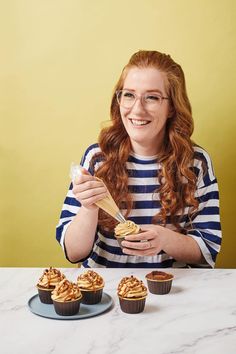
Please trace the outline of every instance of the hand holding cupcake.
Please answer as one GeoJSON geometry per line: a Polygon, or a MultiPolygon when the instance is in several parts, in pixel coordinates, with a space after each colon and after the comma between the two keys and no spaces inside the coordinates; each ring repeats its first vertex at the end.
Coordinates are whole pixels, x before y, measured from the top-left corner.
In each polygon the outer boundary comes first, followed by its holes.
{"type": "Polygon", "coordinates": [[[124,239],[125,241],[125,236],[133,234],[138,234],[141,230],[139,226],[132,221],[128,220],[126,222],[117,224],[114,231],[115,232],[115,236],[120,246],[122,247],[121,243],[124,239]]]}

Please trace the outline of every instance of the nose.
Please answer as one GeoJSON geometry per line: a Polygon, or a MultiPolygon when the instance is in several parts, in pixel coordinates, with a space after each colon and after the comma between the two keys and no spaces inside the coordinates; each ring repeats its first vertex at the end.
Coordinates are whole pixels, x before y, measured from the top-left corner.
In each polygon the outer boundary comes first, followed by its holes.
{"type": "Polygon", "coordinates": [[[141,112],[145,111],[145,109],[143,105],[141,97],[137,97],[135,102],[133,106],[132,107],[132,112],[138,112],[142,111],[141,112]]]}

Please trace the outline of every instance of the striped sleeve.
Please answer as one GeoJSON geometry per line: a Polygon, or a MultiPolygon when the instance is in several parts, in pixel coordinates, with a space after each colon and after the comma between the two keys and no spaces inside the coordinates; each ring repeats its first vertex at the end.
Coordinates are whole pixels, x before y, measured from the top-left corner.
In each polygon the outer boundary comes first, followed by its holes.
{"type": "MultiPolygon", "coordinates": [[[[78,212],[81,206],[80,202],[76,200],[72,191],[73,186],[71,182],[66,197],[63,204],[59,222],[56,228],[56,238],[62,247],[66,256],[66,252],[64,244],[65,234],[68,227],[70,223],[74,217],[78,212]]],[[[98,144],[92,144],[86,151],[84,155],[81,160],[80,164],[92,174],[93,174],[93,172],[90,168],[90,163],[91,159],[96,152],[100,151],[98,144]]]]}
{"type": "Polygon", "coordinates": [[[216,258],[220,250],[222,237],[221,231],[219,207],[219,193],[217,180],[215,176],[210,158],[206,151],[199,147],[195,147],[195,153],[196,157],[195,162],[195,167],[198,172],[198,178],[196,195],[195,195],[199,202],[198,210],[187,226],[188,230],[187,234],[193,238],[197,242],[206,261],[212,269],[215,266],[216,258]]]}

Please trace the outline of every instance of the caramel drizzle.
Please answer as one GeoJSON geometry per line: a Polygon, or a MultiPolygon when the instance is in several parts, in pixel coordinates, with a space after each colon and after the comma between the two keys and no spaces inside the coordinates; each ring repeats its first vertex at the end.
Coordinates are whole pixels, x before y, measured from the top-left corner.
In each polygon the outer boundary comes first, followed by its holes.
{"type": "Polygon", "coordinates": [[[45,269],[44,273],[43,274],[39,279],[39,282],[43,282],[44,278],[46,277],[48,281],[48,285],[47,286],[49,287],[52,280],[58,279],[58,282],[64,279],[65,277],[59,270],[55,268],[49,267],[49,269],[45,269]]]}
{"type": "Polygon", "coordinates": [[[132,274],[131,277],[127,277],[123,278],[118,286],[118,294],[121,294],[122,292],[122,297],[126,297],[127,294],[131,292],[147,292],[147,289],[141,280],[139,280],[135,277],[132,274]]]}
{"type": "Polygon", "coordinates": [[[79,281],[83,281],[88,282],[90,286],[93,290],[100,286],[103,286],[104,282],[102,277],[97,274],[96,272],[92,271],[87,271],[87,272],[79,276],[77,280],[79,283],[79,281]]]}
{"type": "Polygon", "coordinates": [[[53,291],[53,297],[54,299],[63,298],[63,301],[67,301],[77,299],[81,294],[80,290],[77,284],[71,282],[66,279],[63,279],[56,287],[53,291]]]}

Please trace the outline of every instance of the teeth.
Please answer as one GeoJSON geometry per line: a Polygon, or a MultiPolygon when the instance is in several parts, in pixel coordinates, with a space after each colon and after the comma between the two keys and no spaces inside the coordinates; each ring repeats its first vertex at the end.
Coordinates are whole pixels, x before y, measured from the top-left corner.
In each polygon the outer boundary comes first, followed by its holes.
{"type": "Polygon", "coordinates": [[[149,123],[148,121],[140,120],[131,120],[134,126],[135,125],[140,125],[138,126],[142,125],[145,125],[149,123]]]}

